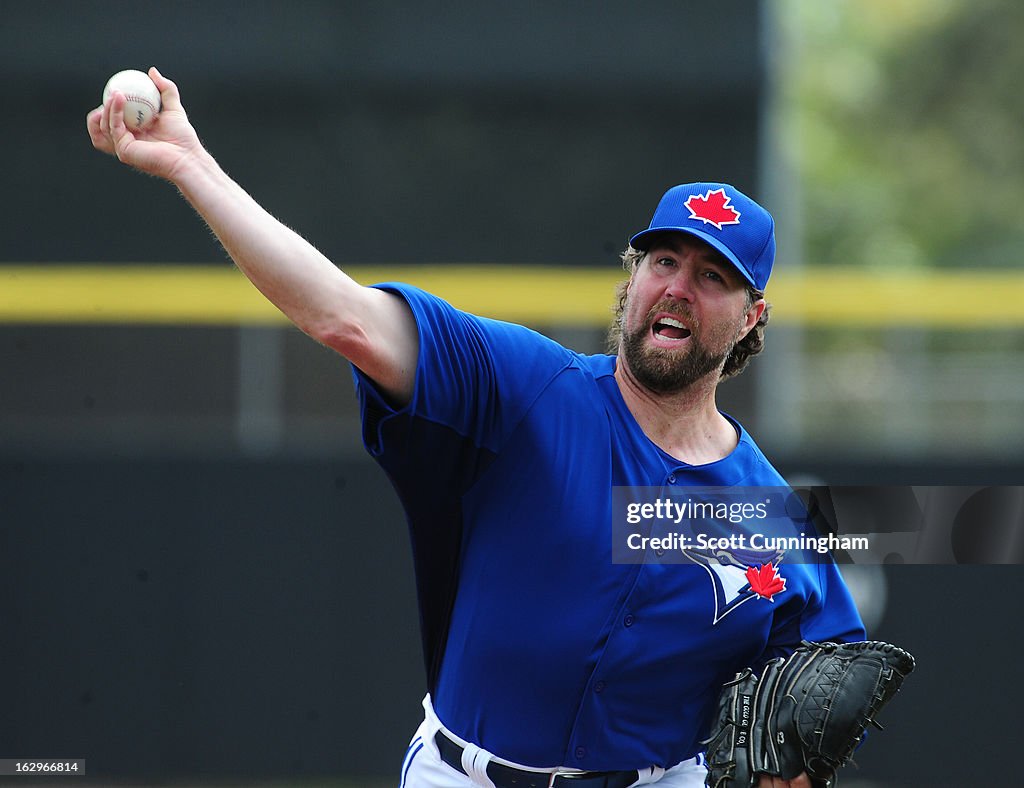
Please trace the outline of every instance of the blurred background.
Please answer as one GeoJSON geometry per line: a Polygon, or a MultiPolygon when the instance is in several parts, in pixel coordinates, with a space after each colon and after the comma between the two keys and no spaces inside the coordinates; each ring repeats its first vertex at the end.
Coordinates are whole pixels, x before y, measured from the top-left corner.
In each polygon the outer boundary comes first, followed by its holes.
{"type": "MultiPolygon", "coordinates": [[[[775,305],[765,353],[721,391],[721,407],[739,418],[790,480],[835,485],[999,486],[1021,484],[1024,467],[1024,221],[1024,151],[1021,141],[1024,6],[1011,0],[777,0],[523,3],[93,2],[0,2],[0,131],[5,147],[0,234],[0,607],[1,757],[85,758],[95,784],[394,785],[424,690],[411,566],[401,512],[385,477],[363,452],[348,364],[291,328],[247,283],[174,189],[91,150],[84,123],[112,72],[155,65],[178,83],[190,117],[219,163],[270,210],[361,281],[410,280],[478,313],[525,322],[582,352],[602,351],[626,238],[646,225],[663,190],[681,181],[728,180],[762,201],[778,218],[779,260],[767,297],[775,305]]],[[[1021,694],[973,678],[980,650],[998,675],[1021,653],[1016,566],[893,566],[845,568],[874,636],[908,647],[920,664],[844,786],[977,785],[977,765],[1004,759],[1010,733],[991,735],[989,720],[1009,717],[1021,694]]]]}

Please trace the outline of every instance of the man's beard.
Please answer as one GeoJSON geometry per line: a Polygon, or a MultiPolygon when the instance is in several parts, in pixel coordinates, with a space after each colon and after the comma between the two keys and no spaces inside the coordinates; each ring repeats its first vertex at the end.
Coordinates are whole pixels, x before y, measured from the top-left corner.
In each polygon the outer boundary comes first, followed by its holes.
{"type": "Polygon", "coordinates": [[[699,338],[700,325],[688,312],[670,304],[655,305],[641,325],[629,332],[623,326],[621,347],[622,353],[632,374],[641,385],[656,394],[673,394],[685,390],[695,382],[721,368],[735,346],[735,342],[728,344],[723,352],[713,353],[699,338]],[[674,351],[670,348],[648,347],[645,342],[652,329],[652,320],[658,312],[675,313],[686,318],[687,324],[691,326],[688,351],[674,351]]]}

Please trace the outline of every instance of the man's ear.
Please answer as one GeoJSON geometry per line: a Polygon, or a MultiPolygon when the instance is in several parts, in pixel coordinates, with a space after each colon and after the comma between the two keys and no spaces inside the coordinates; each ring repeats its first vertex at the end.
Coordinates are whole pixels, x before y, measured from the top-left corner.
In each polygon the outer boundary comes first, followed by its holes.
{"type": "Polygon", "coordinates": [[[736,341],[743,339],[754,327],[758,322],[763,314],[767,306],[766,300],[762,298],[755,301],[747,311],[745,317],[744,325],[742,326],[736,341]]]}

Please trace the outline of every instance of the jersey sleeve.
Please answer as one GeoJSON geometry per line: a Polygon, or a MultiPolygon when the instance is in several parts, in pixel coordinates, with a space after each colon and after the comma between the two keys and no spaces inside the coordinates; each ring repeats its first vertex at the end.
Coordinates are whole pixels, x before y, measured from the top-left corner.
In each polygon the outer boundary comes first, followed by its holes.
{"type": "Polygon", "coordinates": [[[394,409],[370,378],[353,366],[362,417],[364,446],[376,458],[423,434],[412,425],[417,422],[448,431],[459,438],[464,451],[497,452],[540,391],[572,359],[570,351],[526,327],[464,313],[439,298],[414,287],[398,283],[387,283],[375,286],[403,297],[414,315],[418,334],[419,348],[412,401],[404,408],[394,409]]]}
{"type": "Polygon", "coordinates": [[[758,673],[769,660],[782,656],[787,656],[804,640],[819,642],[852,642],[866,640],[866,631],[854,601],[834,561],[829,560],[801,566],[813,577],[812,590],[801,607],[795,609],[785,606],[780,608],[775,618],[766,648],[753,667],[758,673]]]}
{"type": "Polygon", "coordinates": [[[801,640],[817,641],[852,642],[866,639],[866,631],[854,601],[836,564],[830,561],[817,564],[821,594],[818,604],[813,605],[804,618],[801,628],[801,640]]]}

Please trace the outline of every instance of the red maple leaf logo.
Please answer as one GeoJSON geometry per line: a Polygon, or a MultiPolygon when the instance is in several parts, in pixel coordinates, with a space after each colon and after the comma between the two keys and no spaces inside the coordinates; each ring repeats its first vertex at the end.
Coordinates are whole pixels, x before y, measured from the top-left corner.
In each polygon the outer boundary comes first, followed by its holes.
{"type": "Polygon", "coordinates": [[[740,212],[730,205],[731,198],[725,194],[725,188],[710,190],[703,196],[692,195],[683,203],[690,212],[689,219],[698,219],[707,224],[711,224],[721,231],[726,224],[739,224],[740,212]]]}
{"type": "Polygon", "coordinates": [[[774,595],[784,590],[786,585],[786,579],[780,575],[777,567],[771,564],[762,564],[759,570],[750,565],[746,571],[746,577],[753,592],[762,597],[772,601],[774,595]]]}

